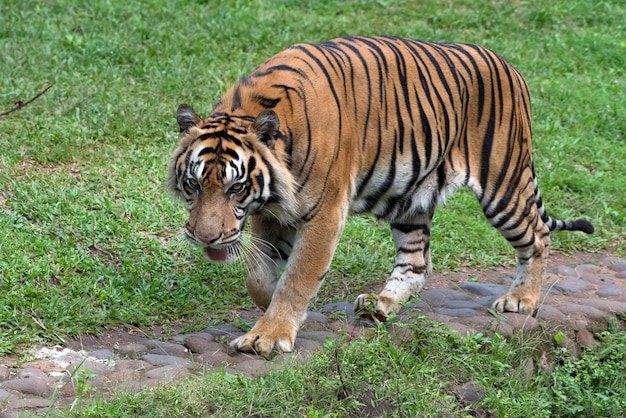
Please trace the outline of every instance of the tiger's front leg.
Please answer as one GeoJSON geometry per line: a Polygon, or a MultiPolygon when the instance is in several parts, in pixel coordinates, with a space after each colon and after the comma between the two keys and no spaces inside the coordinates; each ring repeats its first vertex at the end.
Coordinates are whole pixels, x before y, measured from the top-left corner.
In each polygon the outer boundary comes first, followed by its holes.
{"type": "Polygon", "coordinates": [[[377,297],[375,306],[370,307],[368,301],[372,297],[367,294],[359,295],[355,303],[355,312],[367,317],[373,316],[384,322],[388,314],[399,311],[402,303],[408,301],[411,297],[422,289],[426,277],[432,273],[432,269],[429,245],[432,214],[420,214],[414,218],[392,223],[392,234],[396,249],[396,259],[394,269],[383,290],[377,297]]]}
{"type": "Polygon", "coordinates": [[[293,247],[283,274],[276,284],[271,301],[266,311],[249,332],[233,341],[230,345],[237,350],[256,353],[270,359],[274,348],[282,352],[292,352],[297,332],[305,316],[308,304],[319,288],[327,272],[344,225],[347,214],[337,208],[336,212],[320,210],[324,214],[323,219],[316,218],[301,225],[297,230],[293,247]]]}

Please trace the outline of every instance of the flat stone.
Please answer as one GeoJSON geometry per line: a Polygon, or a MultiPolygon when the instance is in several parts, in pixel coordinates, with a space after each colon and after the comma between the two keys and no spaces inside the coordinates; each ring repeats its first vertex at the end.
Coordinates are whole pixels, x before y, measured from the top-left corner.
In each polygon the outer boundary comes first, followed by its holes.
{"type": "Polygon", "coordinates": [[[194,359],[200,363],[209,363],[215,367],[220,367],[238,364],[249,359],[245,354],[239,353],[233,353],[233,356],[225,351],[216,351],[214,352],[210,351],[201,354],[194,359]]]}
{"type": "Polygon", "coordinates": [[[214,337],[218,337],[227,336],[234,337],[242,335],[244,333],[240,329],[228,324],[222,324],[220,325],[207,327],[204,331],[205,332],[214,336],[214,337]]]}
{"type": "Polygon", "coordinates": [[[568,303],[555,307],[563,313],[572,317],[577,318],[585,317],[596,320],[607,318],[607,314],[591,306],[580,304],[568,303]]]}
{"type": "Polygon", "coordinates": [[[354,315],[354,304],[346,302],[336,302],[332,303],[329,303],[322,306],[322,312],[329,313],[342,312],[346,314],[346,316],[350,316],[354,315]]]}
{"type": "Polygon", "coordinates": [[[323,344],[329,338],[333,340],[337,338],[337,334],[329,331],[311,331],[307,332],[298,332],[298,338],[316,341],[323,344]]]}
{"type": "Polygon", "coordinates": [[[580,278],[594,285],[609,285],[614,283],[611,277],[603,274],[595,273],[588,273],[584,272],[580,274],[580,278]]]}
{"type": "Polygon", "coordinates": [[[602,271],[602,268],[594,264],[581,264],[577,266],[576,265],[575,269],[579,274],[586,273],[598,273],[602,271]]]}
{"type": "Polygon", "coordinates": [[[113,360],[115,357],[113,352],[107,349],[99,349],[101,350],[97,350],[89,352],[88,355],[90,357],[99,360],[113,360]]]}
{"type": "Polygon", "coordinates": [[[614,264],[609,265],[608,268],[616,272],[626,272],[626,261],[622,261],[614,264]]]}
{"type": "Polygon", "coordinates": [[[9,367],[2,365],[0,365],[0,382],[5,380],[9,378],[10,376],[11,370],[9,367]]]}
{"type": "Polygon", "coordinates": [[[472,300],[452,300],[444,307],[451,309],[478,309],[483,310],[483,306],[477,302],[472,300]]]}
{"type": "MultiPolygon", "coordinates": [[[[19,368],[34,368],[39,370],[47,374],[55,372],[64,372],[65,369],[57,366],[56,364],[49,360],[38,360],[30,362],[24,363],[19,368]]],[[[0,366],[0,381],[2,376],[1,370],[2,366],[0,366]]]]}
{"type": "Polygon", "coordinates": [[[623,263],[626,265],[626,259],[624,259],[619,257],[609,256],[608,257],[604,257],[600,262],[601,265],[610,268],[610,266],[618,264],[623,263]]]}
{"type": "Polygon", "coordinates": [[[577,331],[576,332],[576,339],[582,346],[589,347],[593,347],[596,343],[595,337],[593,333],[588,330],[589,329],[584,328],[577,331]]]}
{"type": "Polygon", "coordinates": [[[405,304],[405,308],[409,310],[430,310],[431,306],[426,302],[419,297],[413,297],[405,304]]]}
{"type": "Polygon", "coordinates": [[[69,364],[66,368],[68,372],[73,373],[77,370],[82,370],[89,374],[108,374],[113,372],[113,366],[108,364],[103,363],[92,359],[86,358],[88,359],[83,359],[77,360],[69,364]]]}
{"type": "Polygon", "coordinates": [[[121,354],[125,355],[136,354],[146,352],[148,351],[148,347],[146,345],[139,343],[128,343],[130,344],[126,344],[119,346],[118,351],[121,354]]]}
{"type": "Polygon", "coordinates": [[[251,359],[242,362],[232,367],[238,371],[245,375],[252,377],[256,377],[267,373],[275,369],[280,366],[280,365],[272,361],[268,361],[260,359],[251,359]]]}
{"type": "Polygon", "coordinates": [[[19,378],[40,378],[47,379],[48,375],[40,369],[29,367],[26,368],[20,368],[17,372],[16,377],[19,378]]]}
{"type": "Polygon", "coordinates": [[[328,322],[328,318],[323,314],[318,312],[308,311],[304,322],[306,323],[311,322],[315,322],[322,323],[324,324],[328,322]]]}
{"type": "Polygon", "coordinates": [[[626,277],[626,270],[624,271],[618,272],[615,276],[616,278],[621,279],[625,279],[626,277]]]}
{"type": "Polygon", "coordinates": [[[626,313],[626,302],[617,301],[602,299],[593,299],[589,298],[587,299],[582,299],[581,302],[582,304],[593,307],[600,310],[612,313],[619,312],[626,313]]]}
{"type": "Polygon", "coordinates": [[[47,378],[43,377],[28,377],[24,378],[18,378],[3,382],[3,388],[23,393],[40,397],[47,397],[51,395],[51,389],[48,387],[47,378]]]}
{"type": "Polygon", "coordinates": [[[431,306],[444,306],[448,304],[450,300],[469,300],[470,298],[468,295],[462,292],[451,289],[431,289],[420,292],[420,298],[431,306]]]}
{"type": "Polygon", "coordinates": [[[609,285],[601,288],[597,291],[596,290],[596,295],[600,296],[601,297],[608,297],[625,295],[626,294],[626,290],[623,288],[619,286],[615,285],[609,285]]]}
{"type": "Polygon", "coordinates": [[[177,365],[172,364],[156,368],[150,370],[145,373],[145,377],[152,379],[157,379],[164,382],[168,383],[180,378],[185,377],[189,375],[188,369],[184,367],[180,367],[177,365]]]}
{"type": "Polygon", "coordinates": [[[482,306],[490,309],[495,301],[499,296],[494,295],[490,295],[488,296],[482,296],[476,299],[475,301],[482,306]]]}
{"type": "Polygon", "coordinates": [[[549,322],[558,321],[563,321],[567,320],[567,316],[555,307],[546,304],[542,304],[538,310],[536,317],[536,319],[540,320],[551,321],[549,322]]]}
{"type": "Polygon", "coordinates": [[[467,335],[475,334],[476,332],[473,328],[467,325],[456,322],[450,321],[444,323],[445,327],[452,330],[456,332],[462,337],[469,336],[467,335]]]}
{"type": "Polygon", "coordinates": [[[442,315],[454,318],[459,318],[472,317],[477,315],[477,313],[474,309],[462,308],[458,309],[446,308],[434,308],[433,310],[436,315],[442,315]]]}
{"type": "Polygon", "coordinates": [[[460,285],[461,288],[467,291],[480,296],[500,296],[504,294],[508,291],[507,287],[499,284],[489,283],[469,282],[465,282],[460,285]]]}
{"type": "Polygon", "coordinates": [[[300,338],[296,338],[294,348],[296,352],[306,354],[311,353],[318,350],[322,347],[322,343],[315,341],[307,339],[300,338]]]}
{"type": "Polygon", "coordinates": [[[188,349],[182,344],[168,342],[156,340],[151,340],[146,343],[150,349],[149,354],[176,356],[182,357],[189,353],[188,349]]]}
{"type": "Polygon", "coordinates": [[[580,295],[584,292],[593,288],[591,284],[586,281],[579,279],[568,279],[555,284],[553,288],[560,290],[563,295],[572,296],[580,295]]]}
{"type": "Polygon", "coordinates": [[[516,330],[522,329],[525,330],[533,330],[539,328],[539,324],[537,320],[531,316],[518,313],[506,312],[500,315],[505,318],[504,321],[509,325],[516,330]]]}
{"type": "Polygon", "coordinates": [[[16,396],[12,394],[1,388],[0,389],[0,405],[2,405],[10,399],[8,398],[14,397],[16,396]]]}
{"type": "Polygon", "coordinates": [[[479,383],[469,382],[462,385],[453,388],[453,393],[455,394],[459,401],[466,405],[475,405],[480,402],[485,398],[484,390],[479,383]]]}
{"type": "Polygon", "coordinates": [[[212,340],[209,340],[199,336],[192,335],[185,339],[185,344],[191,352],[195,353],[200,354],[211,351],[223,351],[223,345],[212,340]]]}
{"type": "Polygon", "coordinates": [[[194,368],[193,364],[190,360],[184,359],[180,357],[168,355],[150,354],[146,354],[141,357],[141,359],[151,364],[151,365],[159,367],[160,366],[173,365],[188,368],[194,368]]]}
{"type": "Polygon", "coordinates": [[[550,269],[550,272],[554,273],[560,276],[573,277],[578,277],[578,273],[574,268],[567,266],[561,265],[550,269]]]}
{"type": "Polygon", "coordinates": [[[113,382],[125,382],[131,380],[138,380],[144,373],[153,368],[153,366],[142,360],[118,360],[116,364],[115,370],[112,374],[108,375],[108,379],[113,382]]]}

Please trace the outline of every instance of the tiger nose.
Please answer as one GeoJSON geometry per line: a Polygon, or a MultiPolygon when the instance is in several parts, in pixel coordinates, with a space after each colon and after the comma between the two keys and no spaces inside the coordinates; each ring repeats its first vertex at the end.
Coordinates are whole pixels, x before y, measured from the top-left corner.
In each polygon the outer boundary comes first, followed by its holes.
{"type": "Polygon", "coordinates": [[[203,242],[207,244],[209,244],[213,243],[219,239],[221,235],[221,233],[216,235],[208,234],[197,234],[196,237],[203,242]]]}

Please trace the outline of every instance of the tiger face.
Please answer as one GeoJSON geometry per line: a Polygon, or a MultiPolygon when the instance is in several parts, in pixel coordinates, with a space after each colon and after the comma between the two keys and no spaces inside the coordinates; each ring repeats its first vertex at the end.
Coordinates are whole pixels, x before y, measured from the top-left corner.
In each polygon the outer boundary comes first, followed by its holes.
{"type": "Polygon", "coordinates": [[[272,211],[271,207],[286,200],[283,196],[289,196],[288,178],[272,167],[281,166],[276,160],[274,145],[278,134],[279,120],[273,111],[263,112],[257,119],[231,117],[218,115],[203,120],[190,106],[184,104],[178,107],[177,118],[181,134],[181,142],[170,163],[169,178],[170,190],[186,202],[190,214],[184,229],[185,236],[194,244],[202,248],[205,255],[211,262],[228,263],[238,260],[244,252],[245,243],[243,230],[248,216],[254,214],[270,213],[275,216],[286,215],[285,208],[272,211]]]}

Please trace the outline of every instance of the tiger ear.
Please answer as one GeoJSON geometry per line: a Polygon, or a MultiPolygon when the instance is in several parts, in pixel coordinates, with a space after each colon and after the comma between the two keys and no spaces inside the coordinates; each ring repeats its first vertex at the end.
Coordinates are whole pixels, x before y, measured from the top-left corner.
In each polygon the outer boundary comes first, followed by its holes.
{"type": "Polygon", "coordinates": [[[186,132],[190,128],[197,125],[202,119],[194,110],[190,105],[186,104],[180,104],[177,109],[177,120],[181,133],[186,132]]]}
{"type": "Polygon", "coordinates": [[[270,109],[262,111],[249,128],[248,132],[253,133],[257,136],[259,140],[271,148],[275,144],[279,132],[280,122],[276,113],[270,109]]]}

